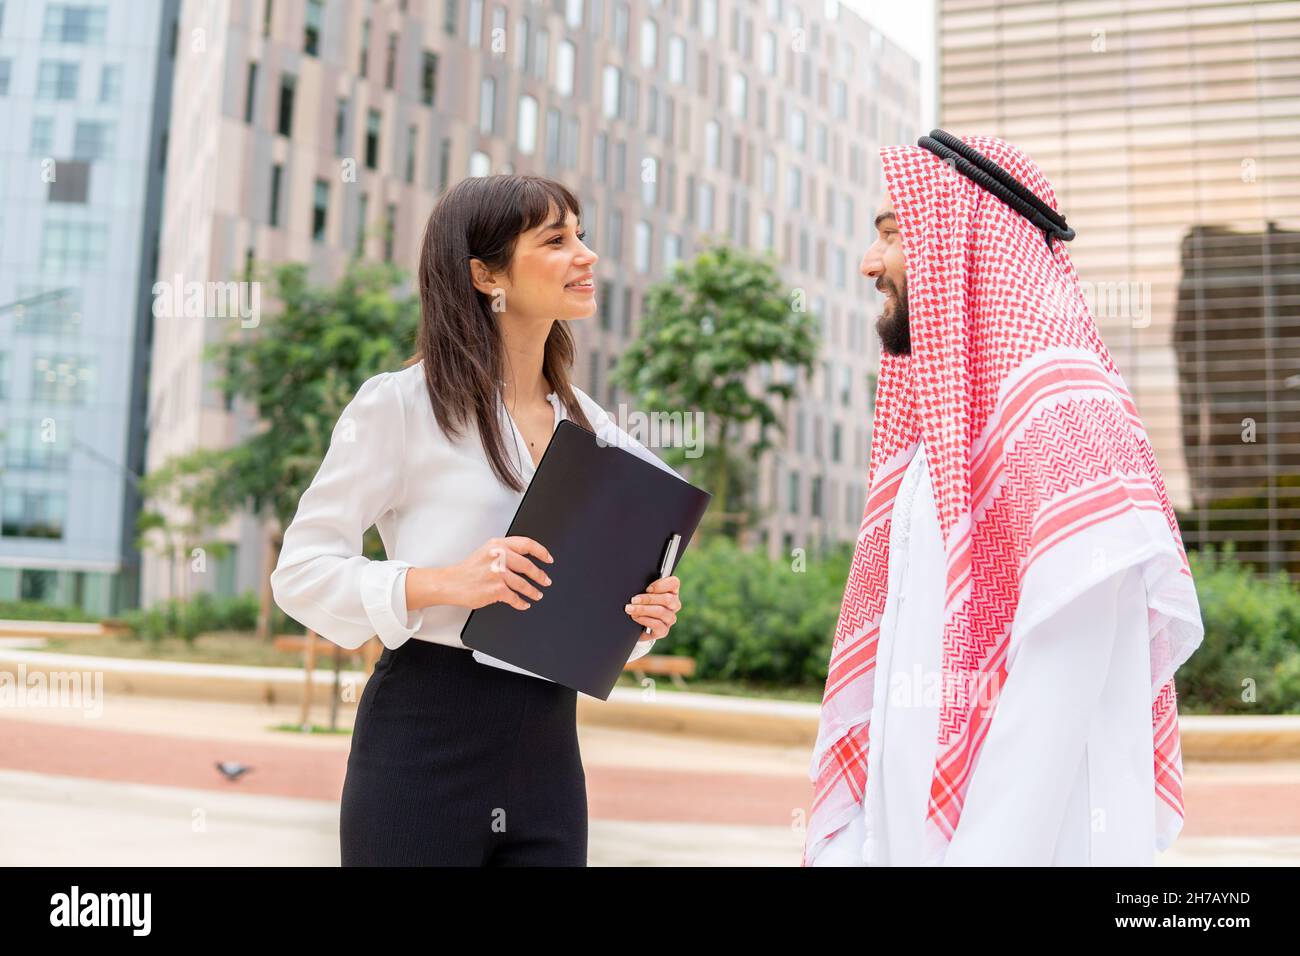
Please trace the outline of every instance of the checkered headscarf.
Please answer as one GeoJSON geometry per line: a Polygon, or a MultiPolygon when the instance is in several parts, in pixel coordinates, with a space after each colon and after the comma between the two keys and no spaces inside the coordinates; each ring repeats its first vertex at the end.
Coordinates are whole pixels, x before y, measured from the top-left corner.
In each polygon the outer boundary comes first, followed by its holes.
{"type": "MultiPolygon", "coordinates": [[[[1182,827],[1182,771],[1173,673],[1199,643],[1203,634],[1199,606],[1172,507],[1136,405],[1098,334],[1064,243],[1047,244],[1032,223],[922,147],[882,148],[884,174],[906,256],[911,356],[882,355],[869,464],[867,501],[835,634],[812,768],[814,794],[804,853],[805,866],[856,812],[865,792],[877,642],[886,599],[891,513],[900,481],[921,440],[925,442],[947,559],[942,655],[945,692],[940,712],[938,751],[927,815],[927,862],[940,863],[954,832],[1006,672],[1011,631],[1046,622],[1075,597],[1115,574],[1140,566],[1148,596],[1157,849],[1170,845],[1182,827]]],[[[994,137],[965,139],[1056,210],[1054,189],[1034,162],[1017,149],[994,137]]]]}

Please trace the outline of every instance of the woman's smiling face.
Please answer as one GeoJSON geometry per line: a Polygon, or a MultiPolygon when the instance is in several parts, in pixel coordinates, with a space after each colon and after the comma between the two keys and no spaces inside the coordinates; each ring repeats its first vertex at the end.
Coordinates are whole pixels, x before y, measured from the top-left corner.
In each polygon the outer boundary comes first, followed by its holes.
{"type": "Polygon", "coordinates": [[[477,260],[472,261],[474,285],[490,299],[495,310],[509,312],[513,317],[543,320],[569,320],[589,317],[596,312],[595,267],[599,258],[584,242],[578,219],[571,210],[558,211],[553,206],[543,225],[519,234],[508,274],[487,275],[477,260]]]}

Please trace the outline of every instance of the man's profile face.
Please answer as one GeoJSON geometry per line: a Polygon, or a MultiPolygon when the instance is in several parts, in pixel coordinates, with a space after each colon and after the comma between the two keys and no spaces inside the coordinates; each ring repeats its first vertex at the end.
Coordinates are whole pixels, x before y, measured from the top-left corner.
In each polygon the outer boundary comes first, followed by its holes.
{"type": "Polygon", "coordinates": [[[877,289],[887,296],[881,314],[876,324],[883,350],[892,355],[910,355],[910,332],[907,299],[906,265],[901,238],[890,199],[887,195],[876,211],[875,220],[877,238],[865,254],[860,265],[861,274],[875,283],[877,289]]]}

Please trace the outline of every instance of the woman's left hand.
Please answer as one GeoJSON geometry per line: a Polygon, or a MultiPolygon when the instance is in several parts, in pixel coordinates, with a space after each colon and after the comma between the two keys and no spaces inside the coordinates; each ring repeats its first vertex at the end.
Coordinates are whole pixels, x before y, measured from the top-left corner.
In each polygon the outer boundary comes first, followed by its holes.
{"type": "Polygon", "coordinates": [[[675,575],[656,580],[648,586],[647,591],[633,597],[625,609],[630,616],[648,630],[643,632],[639,640],[647,641],[665,637],[676,620],[676,613],[682,607],[679,595],[680,581],[675,575]]]}

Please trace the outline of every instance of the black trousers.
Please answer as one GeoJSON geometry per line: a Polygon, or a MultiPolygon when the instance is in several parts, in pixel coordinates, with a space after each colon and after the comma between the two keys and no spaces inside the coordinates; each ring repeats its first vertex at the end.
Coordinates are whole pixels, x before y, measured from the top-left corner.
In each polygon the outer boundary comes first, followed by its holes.
{"type": "Polygon", "coordinates": [[[385,647],[359,702],[340,808],[341,861],[343,866],[504,865],[586,866],[588,828],[585,778],[576,731],[576,691],[559,685],[476,662],[470,651],[411,638],[395,651],[385,647]]]}

